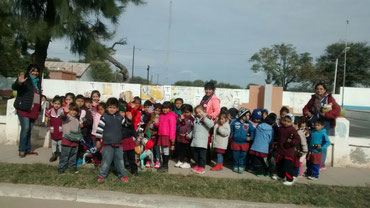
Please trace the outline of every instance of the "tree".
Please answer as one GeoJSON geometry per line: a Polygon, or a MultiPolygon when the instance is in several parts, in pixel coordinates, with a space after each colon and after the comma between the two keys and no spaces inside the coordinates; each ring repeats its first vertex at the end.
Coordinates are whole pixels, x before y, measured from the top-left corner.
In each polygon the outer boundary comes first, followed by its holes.
{"type": "Polygon", "coordinates": [[[175,82],[174,85],[181,86],[189,86],[200,87],[204,87],[205,83],[209,82],[213,82],[217,88],[226,88],[237,89],[241,89],[241,87],[237,85],[233,85],[228,83],[219,83],[215,80],[210,79],[212,80],[208,81],[197,80],[193,81],[186,81],[184,80],[175,82]]]}
{"type": "Polygon", "coordinates": [[[250,58],[249,62],[255,63],[252,65],[252,69],[254,72],[258,72],[262,71],[265,72],[268,78],[265,82],[269,82],[273,81],[275,86],[282,86],[285,91],[291,83],[300,81],[305,80],[305,71],[312,71],[313,67],[312,58],[309,53],[298,54],[292,44],[285,44],[283,43],[279,45],[274,45],[270,48],[262,48],[250,58]]]}
{"type": "Polygon", "coordinates": [[[108,82],[112,82],[114,78],[112,71],[108,63],[101,61],[94,61],[90,63],[92,78],[95,80],[93,81],[108,82]]]}
{"type": "MultiPolygon", "coordinates": [[[[346,68],[346,75],[345,86],[351,87],[356,86],[362,85],[370,87],[370,47],[367,43],[363,42],[350,42],[347,46],[351,48],[347,51],[346,68]]],[[[338,58],[338,67],[336,87],[336,91],[338,92],[339,88],[343,85],[344,57],[343,51],[345,47],[345,42],[338,42],[327,46],[327,47],[323,55],[318,58],[316,67],[318,73],[320,77],[312,80],[312,82],[325,81],[323,82],[327,83],[331,89],[334,82],[335,64],[336,58],[338,58]]]]}
{"type": "Polygon", "coordinates": [[[11,15],[14,20],[18,20],[12,25],[15,29],[17,40],[22,43],[21,47],[22,51],[32,50],[32,62],[39,65],[43,70],[49,44],[53,39],[65,37],[71,41],[71,52],[87,57],[94,56],[109,57],[111,51],[100,42],[103,40],[109,40],[113,38],[114,32],[108,30],[108,23],[116,25],[119,17],[123,12],[128,3],[132,2],[137,5],[142,4],[143,0],[100,0],[90,1],[70,0],[66,1],[46,0],[33,1],[15,0],[5,0],[6,4],[10,6],[11,15]]]}
{"type": "MultiPolygon", "coordinates": [[[[129,82],[129,83],[140,84],[146,84],[144,85],[148,84],[147,79],[144,78],[139,76],[135,76],[131,78],[129,82]]],[[[150,82],[149,84],[151,84],[150,82]]]]}

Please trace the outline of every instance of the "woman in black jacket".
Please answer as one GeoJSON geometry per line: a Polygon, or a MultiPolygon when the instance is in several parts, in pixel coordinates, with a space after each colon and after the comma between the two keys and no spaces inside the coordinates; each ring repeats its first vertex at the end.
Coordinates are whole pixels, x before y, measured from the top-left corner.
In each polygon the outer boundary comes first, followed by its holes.
{"type": "Polygon", "coordinates": [[[41,97],[41,87],[39,79],[40,75],[40,68],[34,64],[30,64],[27,68],[26,73],[22,72],[19,74],[17,80],[12,84],[12,89],[17,91],[17,96],[15,101],[14,106],[17,110],[18,117],[20,122],[21,128],[19,143],[19,156],[22,158],[26,156],[26,154],[32,154],[37,155],[37,153],[31,150],[31,133],[33,125],[35,121],[38,117],[40,109],[41,97]]]}

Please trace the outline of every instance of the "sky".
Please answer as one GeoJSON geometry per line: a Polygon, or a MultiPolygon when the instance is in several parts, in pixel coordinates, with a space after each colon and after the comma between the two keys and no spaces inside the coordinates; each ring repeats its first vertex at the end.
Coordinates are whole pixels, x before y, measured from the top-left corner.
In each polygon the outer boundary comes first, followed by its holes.
{"type": "MultiPolygon", "coordinates": [[[[146,4],[138,6],[129,4],[125,11],[121,16],[118,24],[111,29],[116,29],[116,35],[112,41],[105,44],[109,45],[122,38],[127,38],[128,45],[118,46],[114,57],[126,66],[131,74],[133,45],[136,47],[134,75],[146,77],[147,65],[150,65],[150,74],[153,78],[153,83],[163,84],[172,84],[179,80],[208,80],[212,79],[245,87],[250,83],[263,84],[266,77],[263,72],[254,73],[251,69],[250,57],[264,47],[270,47],[275,44],[288,43],[294,45],[298,53],[309,52],[315,59],[324,53],[326,47],[335,42],[348,40],[353,42],[362,41],[370,43],[370,0],[364,0],[254,0],[172,0],[171,27],[169,31],[170,0],[146,0],[146,4]],[[345,24],[348,19],[350,24],[345,24]]],[[[78,60],[79,56],[69,53],[70,42],[65,39],[51,41],[48,51],[48,57],[53,58],[57,57],[65,61],[78,60]]]]}

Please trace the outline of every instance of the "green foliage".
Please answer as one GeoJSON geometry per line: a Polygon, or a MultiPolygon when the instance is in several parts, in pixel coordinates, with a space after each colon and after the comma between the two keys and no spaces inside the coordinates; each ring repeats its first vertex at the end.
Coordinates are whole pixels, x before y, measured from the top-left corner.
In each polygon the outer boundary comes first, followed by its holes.
{"type": "Polygon", "coordinates": [[[111,69],[110,68],[109,64],[103,61],[92,61],[90,64],[91,69],[92,77],[94,81],[105,82],[113,82],[114,78],[114,75],[111,69]]]}
{"type": "MultiPolygon", "coordinates": [[[[129,81],[129,83],[138,84],[146,84],[144,85],[148,84],[147,79],[144,78],[139,76],[136,76],[132,77],[129,81]]],[[[149,84],[151,84],[150,82],[149,84]]]]}
{"type": "Polygon", "coordinates": [[[110,40],[113,38],[115,31],[110,29],[110,24],[117,25],[119,17],[122,14],[128,3],[132,2],[137,5],[142,4],[143,0],[100,0],[88,1],[72,0],[66,1],[44,0],[36,1],[14,0],[3,0],[0,5],[0,32],[2,38],[5,33],[18,45],[15,45],[16,50],[21,51],[23,55],[32,50],[32,56],[26,58],[44,68],[44,63],[47,56],[47,50],[50,42],[55,39],[64,38],[69,39],[71,43],[71,52],[87,57],[90,60],[94,60],[98,57],[104,60],[114,52],[109,49],[100,42],[110,40]]]}
{"type": "MultiPolygon", "coordinates": [[[[209,81],[204,81],[200,80],[190,81],[182,80],[174,83],[174,85],[181,86],[189,86],[200,87],[204,87],[205,83],[206,83],[209,81]]],[[[216,88],[226,88],[237,89],[241,89],[241,87],[237,85],[233,85],[228,83],[219,83],[215,80],[210,80],[209,82],[213,82],[215,84],[216,88]]]]}
{"type": "Polygon", "coordinates": [[[274,82],[274,85],[281,86],[286,90],[290,83],[297,82],[305,80],[306,72],[314,69],[313,67],[312,58],[309,53],[298,54],[292,44],[285,44],[283,43],[279,45],[274,45],[270,48],[262,48],[250,58],[249,62],[255,63],[252,65],[252,69],[254,72],[258,72],[262,71],[265,72],[267,76],[266,83],[274,82]]]}
{"type": "MultiPolygon", "coordinates": [[[[370,47],[367,43],[363,42],[351,42],[347,45],[351,48],[347,51],[346,70],[346,77],[345,86],[352,87],[362,85],[369,87],[370,85],[370,47]]],[[[332,83],[334,82],[335,65],[336,57],[339,60],[338,65],[337,82],[336,84],[338,93],[339,86],[340,88],[343,82],[344,60],[344,54],[342,53],[345,47],[345,42],[338,42],[328,46],[325,51],[323,55],[318,58],[316,67],[318,76],[313,76],[312,82],[324,81],[325,83],[330,84],[329,87],[332,87],[332,83]]]]}

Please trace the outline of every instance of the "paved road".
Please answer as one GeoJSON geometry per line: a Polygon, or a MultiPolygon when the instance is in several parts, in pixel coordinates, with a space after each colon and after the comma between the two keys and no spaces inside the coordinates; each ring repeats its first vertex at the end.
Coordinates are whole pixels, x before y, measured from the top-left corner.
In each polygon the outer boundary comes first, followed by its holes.
{"type": "Polygon", "coordinates": [[[355,119],[347,118],[350,122],[350,137],[357,137],[366,138],[370,139],[370,122],[368,121],[361,120],[355,119]]]}
{"type": "Polygon", "coordinates": [[[7,197],[0,197],[0,207],[5,208],[26,208],[24,207],[31,208],[131,208],[127,206],[110,205],[106,204],[98,204],[84,203],[72,201],[56,200],[34,199],[29,198],[7,197]]]}

